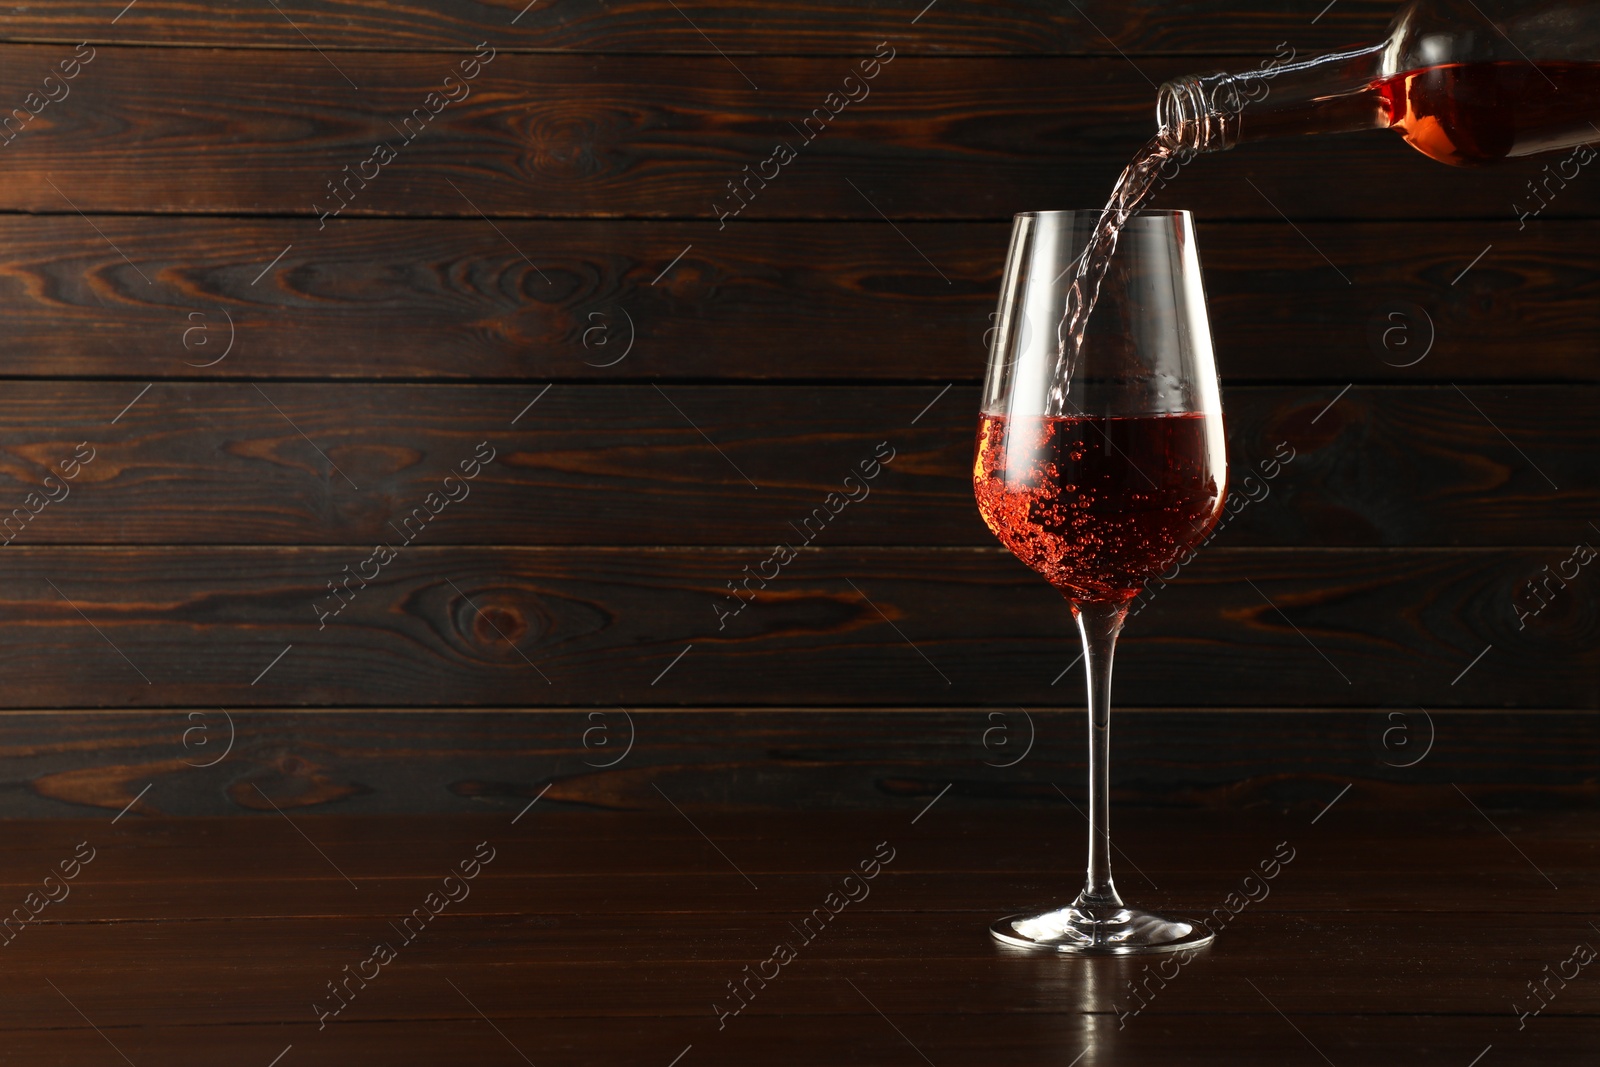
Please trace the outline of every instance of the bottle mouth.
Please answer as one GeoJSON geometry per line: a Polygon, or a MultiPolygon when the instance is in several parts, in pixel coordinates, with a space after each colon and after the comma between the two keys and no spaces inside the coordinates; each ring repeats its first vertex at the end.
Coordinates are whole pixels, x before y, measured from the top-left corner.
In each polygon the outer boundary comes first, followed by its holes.
{"type": "Polygon", "coordinates": [[[1159,88],[1156,111],[1157,125],[1161,135],[1178,149],[1194,152],[1210,152],[1227,150],[1239,142],[1240,114],[1247,102],[1234,76],[1223,71],[1201,75],[1192,75],[1167,82],[1159,88]]]}

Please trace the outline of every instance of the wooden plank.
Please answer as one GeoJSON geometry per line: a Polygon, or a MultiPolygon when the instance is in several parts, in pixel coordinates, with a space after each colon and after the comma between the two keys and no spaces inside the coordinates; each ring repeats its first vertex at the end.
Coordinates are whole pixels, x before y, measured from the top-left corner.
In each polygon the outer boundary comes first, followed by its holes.
{"type": "MultiPolygon", "coordinates": [[[[27,884],[35,867],[52,866],[81,840],[96,841],[95,877],[110,885],[172,886],[174,869],[195,869],[200,880],[231,887],[250,879],[304,884],[325,917],[369,914],[339,870],[356,882],[424,879],[461,859],[461,845],[490,839],[498,850],[493,881],[507,884],[593,875],[643,882],[625,914],[720,913],[703,900],[671,906],[648,899],[648,879],[659,877],[689,885],[702,876],[719,876],[748,895],[734,910],[749,916],[786,913],[788,904],[756,895],[701,832],[755,875],[826,880],[856,861],[842,856],[886,838],[904,844],[892,866],[894,874],[1080,878],[1085,829],[1083,817],[1064,806],[1029,811],[1009,804],[962,812],[921,802],[877,811],[706,811],[690,822],[659,793],[646,810],[602,813],[522,804],[487,814],[357,815],[300,811],[287,821],[266,803],[246,815],[177,819],[136,806],[123,818],[18,820],[9,884],[27,884]],[[795,831],[796,820],[812,816],[809,830],[795,831]]],[[[1460,792],[1449,811],[1423,805],[1398,829],[1392,808],[1322,803],[1273,808],[1192,810],[1119,806],[1117,870],[1133,870],[1128,858],[1201,889],[1242,876],[1285,838],[1317,843],[1315,875],[1342,884],[1348,873],[1385,874],[1396,882],[1354,897],[1345,910],[1395,912],[1394,893],[1455,870],[1504,888],[1521,879],[1529,917],[1580,916],[1590,904],[1578,894],[1550,890],[1539,869],[1591,883],[1600,848],[1594,837],[1595,810],[1504,810],[1474,789],[1494,816],[1472,808],[1460,792]],[[1373,838],[1386,832],[1398,837],[1433,835],[1433,845],[1373,850],[1373,838]],[[1495,834],[1496,825],[1520,845],[1533,865],[1495,834]],[[1461,843],[1499,842],[1462,858],[1461,843]]],[[[217,915],[243,918],[306,913],[309,901],[258,914],[249,900],[208,906],[217,915]]],[[[507,908],[509,893],[474,904],[480,915],[558,912],[526,899],[507,908]]],[[[1270,909],[1288,914],[1313,908],[1296,891],[1272,896],[1270,909]]],[[[1437,899],[1425,911],[1474,911],[1471,882],[1455,893],[1459,907],[1437,899]]],[[[873,910],[916,911],[912,903],[880,899],[873,910]]],[[[938,902],[938,909],[972,910],[972,900],[938,902]]],[[[63,911],[51,920],[93,921],[93,915],[63,911]]],[[[1133,892],[1139,875],[1123,874],[1133,892]]]]}
{"type": "MultiPolygon", "coordinates": [[[[954,59],[904,56],[881,68],[860,99],[802,138],[800,127],[858,68],[852,59],[747,57],[741,65],[760,93],[718,56],[498,55],[448,106],[434,93],[470,54],[342,53],[337,70],[317,52],[105,49],[80,71],[67,98],[45,109],[5,147],[8,178],[0,210],[33,212],[252,213],[343,216],[682,217],[743,222],[766,218],[893,218],[1006,219],[1019,210],[1098,206],[1134,151],[1154,133],[1152,86],[1122,59],[954,59]],[[747,164],[757,177],[735,197],[747,164]]],[[[1471,173],[1430,162],[1385,130],[1363,135],[1251,146],[1191,165],[1157,206],[1191,208],[1210,218],[1510,218],[1545,159],[1471,173]]],[[[64,57],[60,45],[0,47],[0,99],[23,101],[64,57]]],[[[1600,215],[1600,189],[1575,182],[1545,214],[1545,219],[1600,215]]],[[[1192,72],[1194,60],[1150,59],[1140,64],[1153,80],[1192,72]]]]}
{"type": "MultiPolygon", "coordinates": [[[[758,1016],[879,1016],[838,977],[845,972],[889,1015],[915,1013],[936,1002],[948,1013],[979,1017],[1006,1011],[1052,1015],[1083,978],[1061,967],[1026,966],[997,952],[979,916],[968,912],[888,913],[844,913],[808,944],[789,926],[806,915],[614,915],[587,909],[546,922],[530,921],[529,909],[505,918],[445,913],[408,946],[394,933],[402,914],[269,920],[60,925],[26,933],[6,949],[15,986],[0,1008],[0,1033],[66,1009],[57,992],[34,976],[47,973],[63,992],[98,1007],[91,1016],[102,1027],[129,1027],[169,1013],[175,1000],[216,1024],[290,1024],[309,1037],[316,1032],[314,1001],[337,1007],[326,986],[387,941],[399,957],[330,1024],[329,1029],[408,1017],[471,1018],[473,1006],[440,996],[442,970],[471,992],[478,1010],[498,1019],[536,1021],[589,1014],[602,991],[615,1016],[704,1019],[715,1032],[714,1002],[736,1007],[725,988],[787,941],[800,957],[727,1026],[732,1030],[758,1016]],[[218,974],[249,974],[250,997],[217,985],[218,974]],[[1038,983],[1025,997],[1019,970],[1031,974],[1038,983]],[[134,980],[159,967],[161,983],[134,980]]],[[[1506,913],[1290,914],[1246,911],[1225,928],[1226,942],[1191,962],[1129,1029],[1166,1013],[1254,1013],[1246,974],[1286,1013],[1326,1013],[1329,990],[1337,990],[1339,1013],[1379,1013],[1399,1002],[1416,1014],[1506,1014],[1509,1003],[1531,999],[1524,983],[1595,937],[1581,915],[1531,916],[1504,925],[1506,913]],[[1458,924],[1471,921],[1496,926],[1473,945],[1463,945],[1458,924]],[[1316,958],[1315,971],[1289,961],[1316,958]]],[[[1545,1014],[1570,1017],[1600,1014],[1600,986],[1570,981],[1545,1014]]],[[[1122,981],[1088,999],[1097,1011],[1137,1008],[1122,981]]],[[[1184,903],[1196,910],[1206,890],[1218,902],[1236,887],[1218,877],[1184,903]]],[[[1102,968],[1095,977],[1138,976],[1146,961],[1125,961],[1122,968],[1102,968]]],[[[473,894],[511,896],[486,873],[473,894]]],[[[1039,906],[1040,901],[993,901],[994,919],[1008,908],[1039,906]]],[[[1286,883],[1297,873],[1291,865],[1278,878],[1286,883]]]]}
{"type": "MultiPolygon", "coordinates": [[[[398,533],[413,509],[455,495],[427,525],[431,544],[758,544],[791,542],[994,546],[973,502],[970,472],[977,389],[900,386],[456,386],[373,384],[163,384],[18,382],[0,402],[0,501],[10,501],[0,540],[12,544],[371,544],[398,533]],[[64,483],[62,463],[94,456],[64,483]]],[[[1232,387],[1224,393],[1236,513],[1216,539],[1218,544],[1307,546],[1573,544],[1600,536],[1586,521],[1600,512],[1600,477],[1592,458],[1592,429],[1600,413],[1600,389],[1588,386],[1306,388],[1232,387]]]]}
{"type": "MultiPolygon", "coordinates": [[[[368,586],[350,585],[347,599],[328,588],[369,555],[349,548],[11,548],[0,614],[9,706],[451,706],[694,705],[1047,705],[1075,662],[1066,606],[1053,590],[1000,549],[812,548],[734,615],[728,585],[766,556],[750,549],[447,548],[401,543],[368,586]]],[[[1212,548],[1142,610],[1124,639],[1117,695],[1126,705],[1212,706],[1372,706],[1594,708],[1600,705],[1600,647],[1592,640],[1592,595],[1578,582],[1520,629],[1512,597],[1543,566],[1559,566],[1565,550],[1293,550],[1212,548]]]]}
{"type": "MultiPolygon", "coordinates": [[[[980,377],[1009,224],[903,222],[905,239],[880,221],[807,226],[757,221],[719,229],[707,222],[502,220],[499,235],[485,223],[342,219],[319,231],[315,221],[168,218],[68,215],[0,218],[0,241],[10,252],[0,279],[0,312],[9,326],[0,344],[5,373],[13,376],[512,378],[536,380],[696,378],[969,380],[980,377]]],[[[1347,382],[1492,379],[1597,380],[1599,275],[1590,252],[1600,240],[1600,222],[1401,223],[1289,225],[1203,222],[1200,238],[1219,364],[1225,378],[1347,382]],[[1454,286],[1449,285],[1492,242],[1494,249],[1454,286]],[[1341,284],[1318,249],[1356,284],[1341,284]]]]}
{"type": "Polygon", "coordinates": [[[1381,379],[1461,381],[1470,376],[1498,380],[1551,377],[1590,381],[1600,379],[1600,327],[1593,314],[1600,294],[1590,290],[1599,280],[1579,246],[1600,239],[1578,223],[1496,221],[1471,224],[1288,224],[1282,220],[1264,224],[1202,225],[1201,243],[1208,300],[1220,370],[1228,379],[1324,377],[1341,382],[1381,379]],[[1582,234],[1573,241],[1557,232],[1567,226],[1582,234]]]}
{"type": "MultiPolygon", "coordinates": [[[[1265,1053],[1307,1066],[1323,1062],[1280,1016],[1263,1005],[1260,1014],[1182,1014],[1158,1011],[1119,1032],[1114,1013],[1079,1013],[1072,990],[1063,990],[1058,1014],[951,1015],[929,1007],[894,1017],[894,1028],[877,1016],[749,1017],[719,1033],[713,1020],[634,1018],[600,1015],[528,1021],[497,1019],[499,1033],[481,1018],[439,1018],[439,1006],[455,995],[441,980],[423,993],[428,976],[418,978],[418,1012],[410,1017],[335,1026],[319,1034],[311,1027],[150,1023],[109,1031],[137,1062],[228,1062],[234,1056],[265,1064],[291,1044],[296,1062],[317,1067],[341,1067],[379,1053],[385,1062],[419,1067],[477,1055],[485,1062],[521,1063],[508,1040],[542,1067],[580,1067],[597,1062],[666,1064],[688,1048],[696,1063],[730,1067],[757,1062],[778,1067],[813,1067],[818,1063],[915,1064],[921,1048],[941,1067],[1006,1063],[1068,1063],[1087,1048],[1114,1050],[1119,1067],[1235,1067],[1265,1053]]],[[[1295,1015],[1295,1025],[1315,1035],[1315,1045],[1339,1063],[1377,1063],[1396,1058],[1419,1062],[1443,1054],[1449,1063],[1467,1064],[1489,1045],[1527,1056],[1541,1067],[1590,1067],[1600,1034],[1600,1022],[1589,1016],[1562,1016],[1553,1009],[1522,1035],[1502,1015],[1444,1016],[1403,1013],[1295,1015]]],[[[28,1063],[68,1064],[116,1054],[63,1003],[51,1011],[50,1026],[7,1031],[8,1048],[28,1063]]],[[[1017,963],[1038,984],[1050,975],[1047,961],[1017,963]]],[[[1036,988],[1019,979],[1013,989],[1018,998],[1038,995],[1036,988]]]]}
{"type": "MultiPolygon", "coordinates": [[[[289,859],[287,842],[270,865],[240,854],[245,863],[235,876],[212,879],[219,892],[198,897],[191,887],[175,886],[150,864],[111,866],[74,886],[67,900],[38,918],[38,928],[107,923],[321,919],[350,887],[330,869],[321,878],[298,856],[289,859]]],[[[537,913],[529,927],[549,929],[571,923],[561,917],[601,911],[630,919],[655,914],[665,893],[683,901],[683,913],[710,915],[750,912],[751,890],[733,870],[713,871],[701,864],[702,870],[638,869],[635,877],[598,880],[590,873],[517,874],[498,878],[492,899],[476,893],[451,907],[451,915],[503,919],[537,913]]],[[[1415,873],[1373,868],[1319,872],[1315,881],[1273,894],[1250,910],[1317,922],[1331,912],[1391,912],[1459,915],[1464,912],[1511,912],[1521,905],[1542,918],[1554,913],[1548,887],[1532,869],[1474,870],[1472,885],[1463,885],[1460,873],[1415,873]]],[[[883,873],[871,911],[878,914],[924,914],[932,909],[951,914],[954,927],[978,928],[1014,901],[1045,901],[1075,892],[1082,875],[1065,870],[1066,861],[1083,851],[1082,831],[1077,840],[1061,835],[1058,868],[1036,871],[883,873]]],[[[746,870],[759,879],[763,915],[804,915],[833,888],[829,872],[746,870]]],[[[1150,857],[1134,850],[1138,871],[1121,862],[1114,874],[1124,893],[1144,907],[1203,907],[1159,888],[1159,882],[1200,880],[1196,873],[1150,864],[1150,857]]],[[[437,876],[418,874],[402,877],[359,877],[364,913],[403,916],[436,886],[437,876]]],[[[1540,866],[1571,900],[1597,900],[1600,880],[1590,868],[1540,866]]],[[[38,887],[41,876],[28,873],[0,886],[10,905],[38,887]]],[[[74,837],[58,836],[59,855],[31,855],[46,869],[99,829],[74,837]]],[[[704,841],[679,844],[700,862],[704,841]]],[[[1575,902],[1562,914],[1569,919],[1583,914],[1575,902]]],[[[208,862],[233,861],[235,855],[211,855],[208,862]]],[[[1158,854],[1162,843],[1147,839],[1158,854]]]]}
{"type": "Polygon", "coordinates": [[[1282,857],[1265,901],[1235,905],[1215,945],[1147,984],[1149,959],[1046,959],[1000,951],[983,932],[984,917],[1070,892],[1081,831],[1048,813],[836,813],[747,813],[690,823],[662,805],[653,813],[453,817],[298,816],[292,826],[278,817],[24,822],[11,825],[26,848],[0,856],[0,887],[36,884],[41,856],[74,854],[81,839],[98,845],[69,894],[3,947],[11,983],[0,1009],[7,1046],[85,1061],[109,1042],[140,1063],[192,1036],[197,1049],[293,1050],[307,1062],[349,1062],[356,1034],[367,1054],[404,1040],[431,1054],[444,1034],[462,1051],[508,1041],[544,1062],[593,1062],[599,1053],[663,1060],[694,1044],[705,1063],[756,1062],[764,1043],[808,1053],[785,1062],[834,1062],[838,1035],[860,1036],[871,1062],[901,1062],[907,1037],[947,1063],[1043,1062],[1044,1054],[1091,1040],[1122,1062],[1174,1062],[1170,1049],[1224,1048],[1237,1064],[1267,1046],[1294,1063],[1304,1040],[1346,1062],[1379,1062],[1395,1048],[1452,1049],[1458,1040],[1572,1063],[1594,1032],[1600,988],[1573,979],[1518,1031],[1515,1004],[1529,982],[1592,942],[1593,880],[1503,894],[1513,872],[1534,881],[1531,857],[1559,856],[1558,874],[1596,871],[1595,813],[1495,813],[1495,825],[1463,803],[1454,814],[1335,810],[1335,814],[1137,811],[1121,819],[1125,847],[1197,865],[1154,868],[1162,888],[1123,888],[1140,902],[1198,915],[1237,892],[1266,859],[1282,857]],[[404,876],[421,897],[482,840],[494,851],[461,900],[405,942],[394,924],[417,903],[375,880],[404,876]],[[863,857],[889,858],[869,890],[806,940],[794,929],[863,857]],[[315,1001],[331,1006],[326,984],[370,954],[375,941],[400,945],[393,959],[319,1027],[315,1001]],[[770,955],[775,942],[800,942],[794,959],[748,994],[739,1014],[719,1018],[729,983],[770,955]],[[696,868],[739,888],[723,908],[700,896],[696,868]],[[1329,910],[1314,906],[1357,873],[1369,887],[1329,910]],[[1054,862],[1025,886],[1008,875],[1017,856],[1054,862]],[[1421,895],[1444,874],[1455,875],[1453,911],[1421,895]],[[140,918],[120,892],[168,894],[152,914],[140,918]],[[761,882],[753,889],[728,867],[730,854],[761,882]],[[905,876],[931,867],[961,876],[930,881],[905,876]],[[359,881],[358,889],[328,872],[335,864],[359,881]],[[276,885],[241,885],[257,869],[276,885]],[[672,856],[671,876],[647,864],[672,856]]]}
{"type": "Polygon", "coordinates": [[[1361,40],[1379,41],[1394,9],[1386,0],[1346,0],[1312,23],[1315,10],[1289,11],[1270,3],[1114,3],[1109,0],[1083,0],[1079,13],[1037,0],[945,0],[930,6],[851,2],[806,3],[759,11],[725,0],[692,0],[673,7],[649,0],[554,6],[511,0],[449,0],[424,6],[365,0],[282,0],[277,11],[240,7],[198,7],[173,0],[143,0],[125,16],[119,0],[92,0],[42,6],[19,3],[0,5],[3,40],[114,41],[118,43],[304,48],[308,39],[326,49],[435,49],[468,46],[486,38],[504,50],[545,49],[639,53],[773,53],[868,52],[886,37],[907,52],[1066,54],[1231,51],[1269,56],[1286,36],[1301,50],[1339,48],[1361,40]]]}
{"type": "MultiPolygon", "coordinates": [[[[1048,707],[923,710],[869,708],[696,710],[553,708],[536,711],[347,709],[291,710],[19,711],[0,715],[0,777],[16,785],[0,796],[0,816],[62,818],[97,809],[141,815],[215,816],[271,810],[258,788],[283,810],[363,813],[518,812],[537,795],[542,810],[654,811],[663,793],[688,811],[891,809],[915,811],[939,795],[940,811],[1052,808],[1072,826],[1068,800],[1081,804],[1085,778],[1080,675],[1056,685],[1048,707]]],[[[1117,805],[1159,804],[1170,810],[1295,809],[1313,815],[1338,794],[1340,809],[1464,810],[1456,785],[1470,789],[1484,807],[1584,808],[1595,804],[1600,742],[1591,713],[1368,710],[1154,709],[1120,706],[1115,726],[1112,786],[1117,805]]],[[[1166,851],[1141,866],[1177,862],[1166,851]]],[[[240,866],[240,878],[272,877],[240,866]]],[[[13,834],[7,848],[32,847],[13,834]]]]}

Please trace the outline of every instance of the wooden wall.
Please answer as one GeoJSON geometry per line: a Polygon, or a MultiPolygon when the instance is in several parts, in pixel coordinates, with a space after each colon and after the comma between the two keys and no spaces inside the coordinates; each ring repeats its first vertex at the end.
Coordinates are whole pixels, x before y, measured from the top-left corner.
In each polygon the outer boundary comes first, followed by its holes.
{"type": "MultiPolygon", "coordinates": [[[[967,473],[983,349],[1012,212],[1095,205],[1152,125],[1154,82],[1195,70],[1253,66],[1287,44],[1303,55],[1379,37],[1394,4],[1013,0],[755,5],[699,0],[190,3],[0,3],[0,105],[18,107],[0,150],[0,512],[17,507],[0,559],[0,752],[6,813],[71,814],[94,808],[207,813],[282,806],[402,811],[520,805],[549,785],[551,801],[611,807],[684,806],[922,804],[953,782],[950,803],[1055,803],[1081,789],[1081,669],[1060,598],[996,546],[975,515],[967,473]],[[861,461],[892,454],[881,475],[735,617],[726,585],[768,557],[861,461]],[[877,74],[810,142],[795,129],[875,55],[877,74]],[[740,210],[728,187],[782,142],[797,155],[740,210]],[[378,574],[343,598],[329,583],[378,574]]],[[[1468,782],[1510,802],[1589,803],[1595,798],[1600,567],[1587,566],[1532,617],[1525,583],[1600,539],[1594,430],[1600,409],[1600,178],[1585,173],[1525,223],[1514,206],[1546,159],[1481,173],[1447,169],[1376,133],[1251,147],[1190,164],[1157,203],[1196,211],[1223,377],[1238,516],[1177,581],[1142,603],[1119,657],[1116,779],[1122,799],[1187,804],[1320,803],[1354,781],[1354,803],[1468,782]]]]}

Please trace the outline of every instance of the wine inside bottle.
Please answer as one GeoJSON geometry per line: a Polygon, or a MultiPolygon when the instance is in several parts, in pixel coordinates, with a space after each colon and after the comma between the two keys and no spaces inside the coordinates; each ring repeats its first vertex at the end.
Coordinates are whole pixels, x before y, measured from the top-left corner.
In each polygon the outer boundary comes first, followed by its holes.
{"type": "Polygon", "coordinates": [[[1600,140],[1600,129],[1594,120],[1600,116],[1600,64],[1495,62],[1448,64],[1407,72],[1376,83],[1373,88],[1382,99],[1389,124],[1412,146],[1435,160],[1458,166],[1477,166],[1600,140]]]}
{"type": "Polygon", "coordinates": [[[1465,7],[1445,0],[1413,0],[1401,8],[1384,43],[1309,59],[1268,60],[1255,72],[1194,75],[1168,82],[1158,92],[1157,121],[1163,137],[1181,152],[1213,152],[1241,143],[1287,136],[1391,128],[1430,158],[1458,166],[1482,166],[1509,159],[1600,142],[1600,3],[1588,0],[1477,0],[1465,7]]]}

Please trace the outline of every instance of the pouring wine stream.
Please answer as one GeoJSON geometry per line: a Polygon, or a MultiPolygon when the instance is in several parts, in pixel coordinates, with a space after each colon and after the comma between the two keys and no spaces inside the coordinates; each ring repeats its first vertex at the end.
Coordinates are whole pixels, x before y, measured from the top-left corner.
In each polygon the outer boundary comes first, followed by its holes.
{"type": "Polygon", "coordinates": [[[1127,222],[1151,197],[1161,168],[1181,150],[1179,140],[1164,128],[1138,152],[1120,176],[1078,263],[1076,273],[1067,293],[1063,314],[1058,324],[1058,347],[1056,371],[1051,387],[1050,410],[1058,415],[1065,412],[1074,365],[1091,315],[1122,231],[1127,222]]]}

